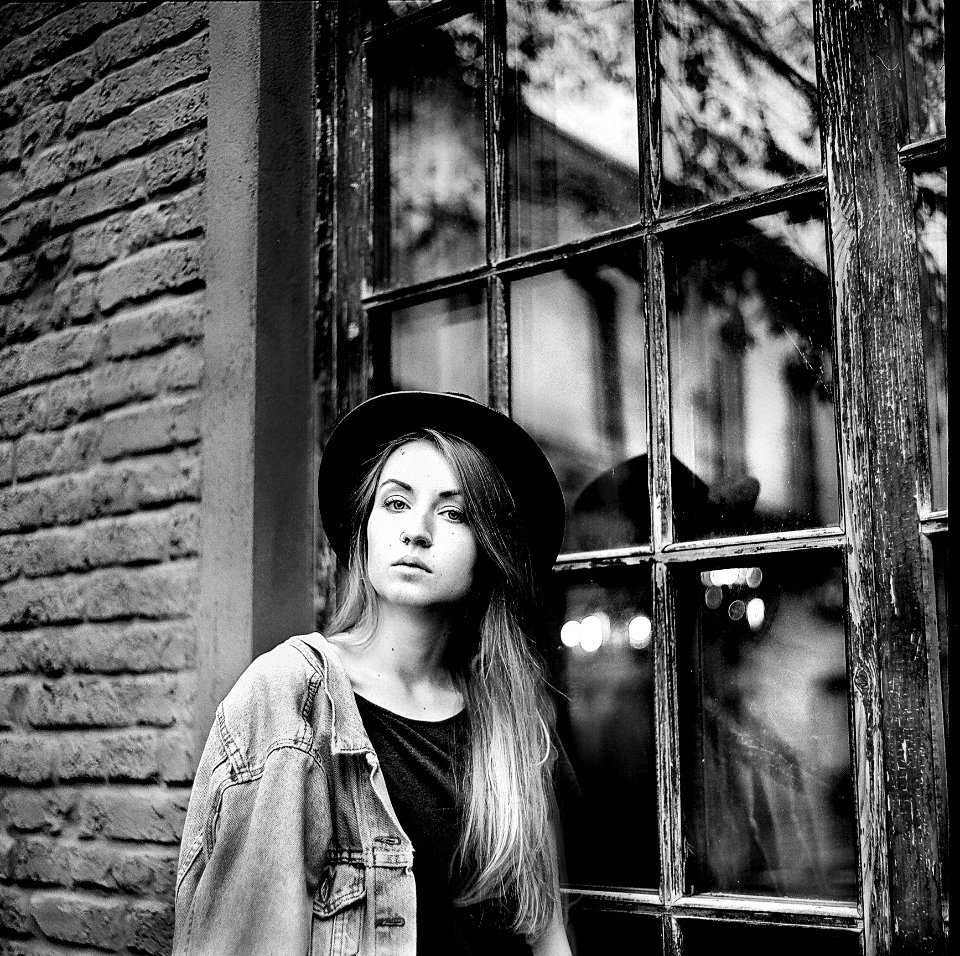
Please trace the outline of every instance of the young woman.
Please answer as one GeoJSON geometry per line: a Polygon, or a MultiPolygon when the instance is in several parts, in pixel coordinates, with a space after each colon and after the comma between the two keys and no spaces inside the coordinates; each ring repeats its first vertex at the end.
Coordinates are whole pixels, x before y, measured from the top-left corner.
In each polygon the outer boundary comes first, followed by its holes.
{"type": "Polygon", "coordinates": [[[327,536],[346,569],[339,609],[326,639],[316,634],[293,638],[253,663],[220,706],[196,776],[183,837],[177,885],[175,954],[325,954],[570,956],[559,902],[551,711],[534,645],[540,624],[539,585],[562,543],[564,521],[563,495],[547,459],[530,436],[508,418],[464,396],[406,391],[372,398],[344,417],[327,442],[318,477],[320,512],[327,536]]]}

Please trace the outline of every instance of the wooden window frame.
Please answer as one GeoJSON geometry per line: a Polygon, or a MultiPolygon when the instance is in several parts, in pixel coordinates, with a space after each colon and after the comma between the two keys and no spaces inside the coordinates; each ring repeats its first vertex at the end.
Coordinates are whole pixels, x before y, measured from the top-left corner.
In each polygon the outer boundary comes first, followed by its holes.
{"type": "Polygon", "coordinates": [[[317,2],[319,312],[316,355],[322,442],[336,418],[367,397],[371,379],[369,328],[389,311],[485,284],[487,305],[489,405],[510,412],[510,361],[507,283],[614,246],[635,245],[645,273],[645,339],[652,533],[650,545],[562,555],[556,572],[645,563],[653,573],[656,740],[662,883],[657,891],[572,890],[593,909],[658,915],[666,954],[683,954],[682,917],[842,929],[860,935],[862,953],[945,952],[947,924],[943,869],[937,844],[945,832],[945,761],[941,713],[931,698],[931,680],[938,676],[928,536],[947,532],[948,511],[930,511],[923,367],[910,172],[919,166],[946,162],[946,136],[909,142],[905,88],[899,75],[882,66],[900,57],[900,0],[813,0],[824,169],[763,190],[664,212],[660,206],[661,157],[657,47],[657,0],[634,0],[642,206],[634,222],[583,239],[517,254],[508,254],[503,111],[506,58],[506,0],[442,0],[387,25],[373,28],[365,19],[366,3],[317,2]],[[688,562],[816,549],[841,553],[847,586],[846,641],[853,777],[858,813],[859,893],[850,903],[718,894],[685,895],[680,796],[677,672],[672,573],[688,562]],[[833,339],[838,381],[836,414],[841,515],[837,527],[677,543],[673,536],[670,471],[670,406],[663,245],[676,234],[780,211],[812,197],[823,201],[831,266],[833,339]],[[399,287],[372,289],[373,114],[367,53],[371,46],[469,11],[480,12],[484,21],[487,262],[455,274],[399,287]]]}

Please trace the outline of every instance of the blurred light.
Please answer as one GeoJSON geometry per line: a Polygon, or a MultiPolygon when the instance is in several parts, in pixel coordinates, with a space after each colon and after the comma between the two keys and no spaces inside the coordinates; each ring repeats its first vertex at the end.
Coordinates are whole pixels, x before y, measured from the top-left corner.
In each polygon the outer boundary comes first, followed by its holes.
{"type": "Polygon", "coordinates": [[[712,610],[716,610],[720,605],[722,601],[722,591],[720,587],[712,586],[705,592],[705,601],[708,607],[712,610]]]}
{"type": "Polygon", "coordinates": [[[700,579],[702,584],[706,587],[710,587],[712,583],[711,576],[711,572],[707,571],[703,571],[700,575],[700,579]]]}
{"type": "Polygon", "coordinates": [[[562,627],[560,631],[560,638],[562,643],[568,647],[574,647],[581,643],[581,626],[579,621],[575,620],[568,620],[562,627]]]}
{"type": "Polygon", "coordinates": [[[762,570],[756,566],[747,570],[746,581],[747,585],[752,588],[758,587],[762,580],[762,570]]]}
{"type": "Polygon", "coordinates": [[[739,568],[726,568],[722,569],[717,569],[710,572],[710,577],[713,584],[719,586],[731,586],[737,582],[739,572],[739,568]]]}
{"type": "Polygon", "coordinates": [[[651,643],[652,626],[651,622],[646,616],[641,614],[631,619],[628,627],[629,641],[630,645],[636,649],[644,649],[651,643]]]}
{"type": "Polygon", "coordinates": [[[746,604],[746,614],[748,623],[751,629],[756,630],[762,626],[765,614],[765,606],[763,600],[759,598],[753,598],[746,604]]]}
{"type": "Polygon", "coordinates": [[[601,645],[603,641],[603,633],[604,629],[602,619],[596,615],[589,615],[580,621],[580,645],[585,651],[592,652],[597,650],[601,645]]]}
{"type": "Polygon", "coordinates": [[[746,610],[746,604],[741,600],[737,599],[730,603],[728,610],[728,615],[732,621],[738,621],[743,618],[746,610]]]}

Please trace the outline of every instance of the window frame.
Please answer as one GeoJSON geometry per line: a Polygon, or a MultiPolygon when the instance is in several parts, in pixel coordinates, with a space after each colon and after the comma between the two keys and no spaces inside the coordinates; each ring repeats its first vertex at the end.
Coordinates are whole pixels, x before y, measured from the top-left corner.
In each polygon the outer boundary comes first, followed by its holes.
{"type": "MultiPolygon", "coordinates": [[[[555,573],[634,564],[649,565],[653,580],[656,739],[661,871],[659,892],[570,889],[592,909],[658,915],[666,954],[683,953],[681,918],[702,918],[850,930],[862,937],[861,950],[869,955],[921,942],[931,953],[944,950],[948,917],[939,841],[946,838],[946,773],[942,718],[930,692],[939,672],[929,538],[948,531],[948,511],[931,511],[911,170],[947,161],[946,134],[910,142],[906,88],[881,62],[900,62],[902,0],[812,0],[820,95],[822,169],[767,189],[663,213],[660,202],[660,119],[657,41],[657,0],[634,0],[642,208],[635,222],[578,240],[513,255],[507,252],[506,134],[503,128],[506,58],[506,0],[441,0],[381,27],[369,23],[369,4],[317,2],[319,251],[316,371],[321,445],[338,417],[368,396],[371,380],[370,326],[391,311],[484,283],[487,303],[489,405],[510,412],[509,282],[615,246],[636,245],[644,274],[646,375],[652,541],[645,546],[561,555],[555,573]],[[840,551],[847,585],[846,643],[853,779],[858,810],[859,893],[850,903],[719,894],[685,895],[673,569],[686,563],[810,549],[840,551]],[[673,540],[670,471],[671,432],[664,244],[677,236],[782,210],[819,196],[825,207],[837,393],[835,405],[841,513],[838,526],[687,542],[673,540]],[[381,289],[372,288],[373,102],[368,52],[404,33],[428,27],[472,10],[484,21],[487,263],[436,279],[381,289]],[[870,262],[869,290],[857,275],[857,260],[870,262]],[[894,119],[883,126],[869,121],[880,110],[894,119]],[[890,212],[886,218],[866,215],[872,203],[890,212]],[[878,413],[877,395],[889,401],[878,413]]],[[[327,551],[319,586],[332,595],[333,563],[327,551]]]]}

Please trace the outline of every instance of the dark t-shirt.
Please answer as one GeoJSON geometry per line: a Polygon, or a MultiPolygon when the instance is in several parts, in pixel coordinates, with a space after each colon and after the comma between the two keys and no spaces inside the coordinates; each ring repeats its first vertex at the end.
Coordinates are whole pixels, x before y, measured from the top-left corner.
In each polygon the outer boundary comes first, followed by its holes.
{"type": "Polygon", "coordinates": [[[417,956],[530,956],[532,950],[523,938],[507,930],[505,914],[496,903],[485,903],[467,907],[454,906],[455,888],[451,865],[462,827],[455,780],[462,779],[463,759],[470,736],[466,711],[441,721],[425,721],[402,717],[356,694],[360,715],[380,762],[386,785],[400,824],[413,844],[417,907],[417,956]]]}

